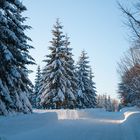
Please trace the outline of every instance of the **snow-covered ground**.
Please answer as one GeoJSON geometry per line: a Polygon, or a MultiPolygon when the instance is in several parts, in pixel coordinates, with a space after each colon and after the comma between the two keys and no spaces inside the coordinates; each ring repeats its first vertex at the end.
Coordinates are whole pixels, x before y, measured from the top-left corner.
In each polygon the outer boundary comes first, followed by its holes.
{"type": "Polygon", "coordinates": [[[34,110],[34,114],[4,117],[0,117],[0,140],[140,140],[140,110],[137,108],[126,108],[118,112],[107,112],[102,109],[96,109],[74,110],[34,110]]]}

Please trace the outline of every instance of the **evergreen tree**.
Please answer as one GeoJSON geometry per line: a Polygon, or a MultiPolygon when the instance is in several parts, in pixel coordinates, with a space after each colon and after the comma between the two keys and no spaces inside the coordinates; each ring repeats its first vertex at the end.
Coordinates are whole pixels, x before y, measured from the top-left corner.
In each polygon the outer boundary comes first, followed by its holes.
{"type": "Polygon", "coordinates": [[[89,85],[90,89],[89,94],[88,96],[90,101],[90,107],[95,107],[97,103],[96,95],[97,97],[96,93],[96,89],[95,84],[93,81],[93,76],[94,78],[92,70],[90,67],[89,75],[89,79],[90,87],[89,85]]]}
{"type": "Polygon", "coordinates": [[[140,58],[139,56],[140,52],[135,49],[136,48],[131,48],[131,55],[128,57],[122,60],[124,60],[125,63],[127,59],[128,61],[124,66],[124,64],[122,65],[123,71],[121,75],[121,82],[119,84],[119,95],[121,100],[121,104],[124,106],[129,106],[138,105],[139,107],[140,103],[140,66],[139,62],[140,58]]]}
{"type": "Polygon", "coordinates": [[[65,38],[65,42],[64,55],[65,59],[64,64],[65,65],[66,75],[65,75],[67,79],[66,81],[67,81],[66,85],[65,89],[66,87],[65,96],[65,108],[72,108],[76,107],[76,101],[77,85],[77,81],[75,68],[74,63],[74,61],[72,57],[73,56],[72,53],[72,48],[69,47],[70,44],[69,39],[69,38],[66,34],[65,38]]]}
{"type": "Polygon", "coordinates": [[[41,88],[41,71],[40,66],[38,66],[35,80],[35,84],[34,91],[31,98],[31,102],[33,107],[35,108],[39,108],[39,104],[40,100],[39,97],[40,97],[39,92],[41,88]]]}
{"type": "Polygon", "coordinates": [[[86,108],[95,107],[96,102],[95,95],[96,97],[94,83],[92,83],[92,77],[90,71],[89,61],[86,59],[88,59],[87,54],[85,51],[82,51],[82,53],[80,57],[80,59],[78,63],[77,71],[78,75],[78,95],[77,100],[79,109],[80,108],[86,108]],[[91,77],[88,76],[90,75],[91,77]]]}
{"type": "Polygon", "coordinates": [[[18,0],[15,1],[11,0],[3,0],[1,1],[0,2],[0,114],[2,115],[6,115],[11,112],[25,112],[23,113],[31,112],[31,106],[27,96],[31,92],[32,86],[32,84],[28,78],[28,69],[25,67],[29,64],[34,64],[34,60],[33,59],[29,54],[29,49],[33,47],[27,44],[27,40],[31,40],[30,38],[26,36],[24,32],[26,29],[30,29],[30,26],[24,25],[23,22],[27,19],[21,16],[21,14],[26,10],[26,7],[18,0]]]}
{"type": "Polygon", "coordinates": [[[121,104],[124,106],[133,106],[135,105],[140,106],[140,76],[136,75],[138,76],[134,76],[134,75],[128,80],[130,81],[126,81],[126,79],[124,80],[123,78],[122,81],[119,85],[119,93],[121,100],[121,104]]]}
{"type": "Polygon", "coordinates": [[[45,108],[52,108],[50,109],[59,108],[64,108],[64,107],[66,96],[65,97],[67,81],[66,75],[65,62],[65,56],[64,52],[65,50],[64,48],[65,44],[63,32],[61,31],[63,27],[61,25],[59,21],[60,20],[57,20],[53,30],[52,31],[53,37],[51,42],[50,40],[51,45],[48,49],[52,52],[50,54],[46,56],[48,58],[44,61],[47,63],[43,71],[43,83],[42,87],[40,91],[42,93],[41,96],[41,105],[45,108]]]}
{"type": "Polygon", "coordinates": [[[119,91],[119,96],[121,99],[121,104],[124,106],[130,106],[132,102],[133,98],[132,99],[133,94],[129,94],[132,92],[131,91],[130,85],[129,85],[123,81],[121,82],[123,83],[119,83],[119,89],[118,93],[119,91]]]}

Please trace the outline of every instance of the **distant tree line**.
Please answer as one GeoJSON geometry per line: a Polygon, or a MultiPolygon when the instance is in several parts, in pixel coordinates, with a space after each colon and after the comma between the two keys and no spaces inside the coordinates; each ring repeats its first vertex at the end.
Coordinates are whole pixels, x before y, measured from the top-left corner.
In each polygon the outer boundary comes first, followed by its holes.
{"type": "Polygon", "coordinates": [[[106,111],[113,112],[118,111],[119,106],[119,102],[115,99],[112,98],[108,95],[104,94],[102,95],[98,95],[97,98],[97,103],[96,107],[98,108],[102,108],[106,110],[106,111]]]}

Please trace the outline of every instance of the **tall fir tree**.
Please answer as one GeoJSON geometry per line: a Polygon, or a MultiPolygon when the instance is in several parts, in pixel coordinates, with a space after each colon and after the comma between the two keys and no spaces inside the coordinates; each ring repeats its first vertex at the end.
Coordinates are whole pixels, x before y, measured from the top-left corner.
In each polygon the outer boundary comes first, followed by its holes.
{"type": "Polygon", "coordinates": [[[76,71],[73,58],[72,59],[73,55],[72,52],[72,48],[68,46],[70,45],[69,38],[66,33],[65,40],[64,56],[65,62],[64,60],[64,65],[66,72],[66,85],[65,89],[66,87],[65,96],[65,108],[75,108],[76,106],[76,100],[77,86],[77,82],[76,71]]]}
{"type": "Polygon", "coordinates": [[[37,69],[35,81],[34,91],[32,95],[31,96],[31,103],[34,108],[39,108],[40,104],[39,106],[40,100],[40,96],[39,92],[41,88],[41,79],[42,79],[41,75],[42,77],[41,72],[40,66],[38,66],[37,69]]]}
{"type": "Polygon", "coordinates": [[[94,78],[93,74],[92,69],[90,66],[89,77],[89,81],[90,87],[89,85],[90,89],[88,96],[90,101],[90,107],[94,108],[96,106],[97,102],[97,98],[95,97],[97,97],[96,92],[95,82],[93,80],[93,76],[94,78]]]}
{"type": "Polygon", "coordinates": [[[89,78],[88,80],[89,72],[89,68],[88,63],[90,62],[86,60],[89,58],[85,55],[87,55],[85,51],[82,51],[81,56],[80,56],[77,68],[78,76],[78,95],[77,100],[79,109],[80,108],[86,108],[88,105],[88,101],[87,90],[89,87],[89,78]]]}
{"type": "Polygon", "coordinates": [[[63,27],[60,23],[58,19],[57,20],[55,26],[54,24],[54,28],[52,31],[53,37],[51,42],[50,40],[51,46],[49,47],[50,53],[50,54],[46,56],[46,58],[45,62],[47,63],[43,71],[43,83],[42,87],[40,91],[42,93],[41,96],[41,104],[44,108],[48,108],[55,109],[64,108],[65,104],[66,97],[65,95],[67,82],[65,64],[65,53],[64,55],[65,48],[64,50],[65,42],[63,32],[61,31],[63,27]]]}
{"type": "Polygon", "coordinates": [[[6,115],[12,112],[22,112],[26,113],[31,112],[32,108],[30,103],[28,99],[28,95],[31,91],[32,87],[32,84],[28,78],[28,70],[26,66],[29,64],[34,64],[34,60],[33,59],[29,54],[29,49],[33,47],[27,44],[28,39],[30,41],[31,39],[25,35],[24,31],[27,29],[30,29],[30,26],[26,25],[23,24],[26,19],[26,18],[21,15],[26,9],[26,7],[18,0],[15,1],[11,0],[3,0],[1,1],[0,2],[0,115],[6,115]]]}
{"type": "Polygon", "coordinates": [[[89,64],[87,53],[84,51],[83,50],[79,60],[77,68],[78,78],[78,97],[77,95],[78,108],[88,108],[95,107],[96,101],[96,96],[94,84],[92,80],[92,74],[90,72],[90,66],[87,64],[89,64]]]}

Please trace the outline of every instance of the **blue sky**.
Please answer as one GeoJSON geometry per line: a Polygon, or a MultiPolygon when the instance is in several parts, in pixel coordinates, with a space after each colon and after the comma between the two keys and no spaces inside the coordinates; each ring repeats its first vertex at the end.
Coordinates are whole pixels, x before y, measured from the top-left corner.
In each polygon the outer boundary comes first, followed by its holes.
{"type": "MultiPolygon", "coordinates": [[[[83,49],[88,53],[91,67],[92,66],[95,78],[94,79],[97,88],[98,94],[102,94],[107,93],[113,97],[117,97],[117,85],[119,81],[119,76],[116,70],[117,68],[117,63],[125,50],[130,46],[130,42],[127,40],[129,39],[128,35],[129,33],[123,22],[125,19],[123,15],[120,11],[115,0],[42,0],[38,1],[34,0],[23,0],[23,4],[27,7],[28,11],[25,12],[24,15],[30,17],[26,23],[32,26],[33,29],[26,33],[32,38],[33,42],[31,44],[36,48],[33,50],[31,50],[31,54],[35,59],[37,64],[41,65],[42,68],[45,64],[42,61],[45,55],[49,53],[48,50],[49,42],[52,36],[51,31],[52,27],[56,20],[56,18],[60,18],[61,21],[64,26],[64,32],[69,34],[71,43],[71,47],[73,48],[74,59],[77,61],[80,54],[83,49]]],[[[34,82],[35,72],[30,75],[30,79],[34,82]]],[[[36,71],[37,66],[31,66],[30,68],[36,71]]],[[[127,0],[125,0],[122,2],[127,3],[127,0]]]]}

